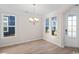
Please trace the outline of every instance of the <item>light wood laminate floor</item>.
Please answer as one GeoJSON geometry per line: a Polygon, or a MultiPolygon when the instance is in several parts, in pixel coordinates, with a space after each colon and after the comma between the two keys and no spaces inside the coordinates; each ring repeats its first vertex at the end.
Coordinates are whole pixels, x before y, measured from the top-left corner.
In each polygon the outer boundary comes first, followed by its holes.
{"type": "Polygon", "coordinates": [[[73,50],[72,48],[61,48],[56,45],[53,44],[47,41],[43,40],[35,40],[37,41],[33,41],[21,44],[11,46],[0,48],[0,53],[7,54],[70,54],[74,51],[73,50]]]}

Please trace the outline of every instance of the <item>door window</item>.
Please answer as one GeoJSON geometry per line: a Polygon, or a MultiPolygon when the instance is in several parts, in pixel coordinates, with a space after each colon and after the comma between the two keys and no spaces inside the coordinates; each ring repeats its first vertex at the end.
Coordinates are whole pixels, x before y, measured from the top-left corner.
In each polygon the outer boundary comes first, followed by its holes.
{"type": "Polygon", "coordinates": [[[67,19],[68,23],[68,36],[71,37],[76,37],[76,25],[77,17],[75,16],[68,16],[68,21],[67,19]]]}

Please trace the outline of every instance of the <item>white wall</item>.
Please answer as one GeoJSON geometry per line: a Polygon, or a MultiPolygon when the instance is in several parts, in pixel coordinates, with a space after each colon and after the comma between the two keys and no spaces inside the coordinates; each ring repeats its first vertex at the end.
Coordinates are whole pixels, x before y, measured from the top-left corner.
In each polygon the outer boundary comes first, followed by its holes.
{"type": "Polygon", "coordinates": [[[43,31],[44,29],[43,35],[43,39],[55,44],[61,47],[63,47],[63,41],[62,43],[63,39],[62,31],[63,27],[62,29],[63,26],[62,25],[63,21],[62,23],[63,19],[63,17],[62,13],[55,11],[57,12],[52,12],[48,14],[44,17],[44,26],[43,31]],[[48,18],[49,18],[49,23],[51,23],[50,20],[51,22],[51,17],[55,17],[53,16],[57,16],[57,36],[55,36],[51,35],[51,25],[49,25],[49,33],[45,33],[45,19],[48,18]]]}
{"type": "MultiPolygon", "coordinates": [[[[2,38],[0,37],[1,38],[0,41],[0,47],[13,44],[26,42],[34,40],[42,39],[43,37],[43,39],[55,44],[61,47],[63,47],[63,43],[64,45],[63,41],[64,37],[64,32],[63,34],[64,28],[63,30],[64,26],[64,17],[63,13],[69,8],[71,8],[69,6],[68,7],[64,7],[62,10],[54,11],[49,13],[43,17],[42,15],[42,17],[38,15],[39,19],[40,17],[40,22],[35,25],[34,25],[28,21],[28,18],[34,15],[32,14],[26,13],[26,14],[21,11],[14,9],[16,10],[9,8],[11,9],[5,8],[7,9],[0,9],[0,15],[3,14],[3,13],[16,15],[16,37],[12,37],[2,38]],[[52,36],[51,33],[51,26],[48,26],[50,27],[49,32],[50,33],[45,33],[45,25],[44,27],[45,24],[44,23],[46,18],[50,18],[51,21],[51,17],[55,17],[53,16],[57,16],[57,36],[52,36]]],[[[1,21],[1,15],[0,17],[0,23],[1,21]]]]}
{"type": "MultiPolygon", "coordinates": [[[[36,16],[39,17],[40,21],[34,25],[32,23],[30,23],[28,19],[29,17],[33,16],[33,14],[30,14],[28,13],[28,14],[25,14],[25,13],[21,12],[18,10],[17,12],[16,10],[10,10],[8,9],[8,10],[4,9],[0,11],[0,15],[2,14],[12,14],[12,15],[16,15],[16,36],[15,37],[5,37],[5,38],[0,37],[0,47],[7,46],[7,45],[12,45],[12,44],[23,43],[24,42],[32,41],[32,40],[38,40],[38,39],[42,39],[42,37],[43,35],[42,35],[42,20],[41,20],[42,19],[41,16],[36,16]]],[[[1,16],[0,16],[0,22],[2,21],[1,16]]],[[[1,23],[0,23],[1,24],[1,23]]],[[[1,29],[0,30],[1,30],[1,29]]],[[[1,31],[0,31],[1,32],[1,31]]],[[[1,35],[0,36],[1,36],[1,35]]]]}

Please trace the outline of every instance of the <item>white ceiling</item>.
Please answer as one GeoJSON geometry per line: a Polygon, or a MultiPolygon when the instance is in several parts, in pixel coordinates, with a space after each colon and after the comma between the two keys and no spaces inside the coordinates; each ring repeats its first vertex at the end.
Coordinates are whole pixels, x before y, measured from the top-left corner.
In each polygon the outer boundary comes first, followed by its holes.
{"type": "Polygon", "coordinates": [[[53,11],[55,11],[62,10],[71,6],[73,5],[67,4],[36,4],[35,8],[33,5],[34,4],[0,4],[0,9],[12,9],[21,11],[27,13],[35,13],[40,15],[44,15],[53,11]]]}

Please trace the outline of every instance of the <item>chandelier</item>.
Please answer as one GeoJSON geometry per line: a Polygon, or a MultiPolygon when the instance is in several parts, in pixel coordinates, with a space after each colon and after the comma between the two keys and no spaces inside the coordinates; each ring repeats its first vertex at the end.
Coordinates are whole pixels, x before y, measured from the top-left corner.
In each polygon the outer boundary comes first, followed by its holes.
{"type": "MultiPolygon", "coordinates": [[[[34,24],[40,21],[39,20],[36,16],[35,16],[33,16],[29,18],[29,21],[33,23],[34,24]]],[[[33,4],[34,13],[35,15],[36,8],[36,4],[33,4]]]]}

